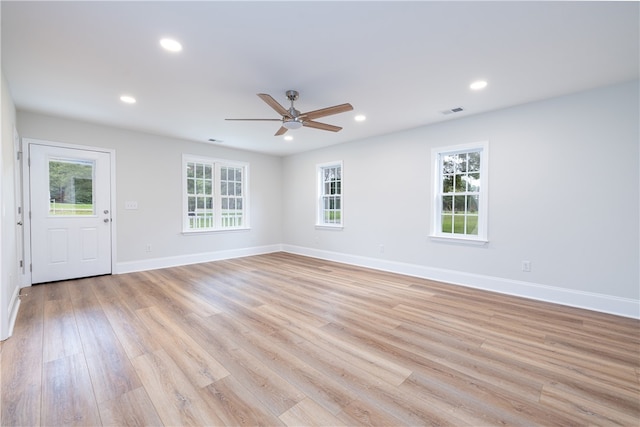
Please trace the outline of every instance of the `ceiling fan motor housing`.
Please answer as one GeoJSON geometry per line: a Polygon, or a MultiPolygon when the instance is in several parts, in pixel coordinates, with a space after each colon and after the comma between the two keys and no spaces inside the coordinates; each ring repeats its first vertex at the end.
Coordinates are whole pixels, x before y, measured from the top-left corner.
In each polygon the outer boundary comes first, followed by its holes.
{"type": "Polygon", "coordinates": [[[299,118],[300,112],[296,109],[292,107],[288,110],[288,112],[292,119],[296,119],[297,120],[299,118]]]}

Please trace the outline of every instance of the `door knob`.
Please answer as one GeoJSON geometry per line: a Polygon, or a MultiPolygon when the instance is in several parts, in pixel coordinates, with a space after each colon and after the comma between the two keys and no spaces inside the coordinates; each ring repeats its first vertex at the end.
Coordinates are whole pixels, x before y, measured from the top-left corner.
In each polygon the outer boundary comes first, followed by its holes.
{"type": "Polygon", "coordinates": [[[107,223],[111,220],[109,218],[105,218],[103,221],[106,223],[107,223]]]}
{"type": "Polygon", "coordinates": [[[17,225],[22,226],[23,224],[23,222],[22,221],[18,221],[17,224],[17,225]]]}

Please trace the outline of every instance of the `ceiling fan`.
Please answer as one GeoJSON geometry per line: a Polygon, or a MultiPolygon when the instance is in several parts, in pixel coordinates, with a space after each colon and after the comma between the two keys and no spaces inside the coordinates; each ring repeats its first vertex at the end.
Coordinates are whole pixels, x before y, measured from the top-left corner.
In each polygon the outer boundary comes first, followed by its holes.
{"type": "Polygon", "coordinates": [[[291,129],[298,129],[303,126],[307,127],[335,132],[341,131],[341,127],[315,121],[315,119],[353,110],[352,104],[347,103],[303,113],[294,108],[294,101],[298,99],[299,93],[294,90],[287,90],[286,97],[290,100],[291,104],[290,108],[286,109],[271,96],[267,94],[257,94],[260,98],[278,113],[281,115],[281,119],[226,119],[226,120],[249,121],[279,121],[283,124],[275,134],[275,136],[282,135],[291,129]]]}

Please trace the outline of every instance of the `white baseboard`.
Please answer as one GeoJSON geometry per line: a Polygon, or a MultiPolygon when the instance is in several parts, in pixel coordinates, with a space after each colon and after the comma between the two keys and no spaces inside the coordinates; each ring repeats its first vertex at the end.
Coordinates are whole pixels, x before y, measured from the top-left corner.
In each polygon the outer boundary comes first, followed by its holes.
{"type": "Polygon", "coordinates": [[[339,253],[285,244],[281,246],[283,251],[328,260],[427,279],[474,288],[579,308],[633,318],[640,319],[640,301],[601,294],[573,290],[557,287],[521,281],[436,268],[339,253]]]}
{"type": "Polygon", "coordinates": [[[10,337],[13,333],[13,331],[17,317],[21,301],[19,297],[20,286],[16,286],[13,291],[9,305],[8,316],[8,327],[6,331],[0,336],[0,341],[4,340],[10,337]]]}
{"type": "Polygon", "coordinates": [[[274,245],[228,250],[186,255],[182,256],[168,257],[117,263],[114,274],[119,274],[157,269],[171,267],[229,259],[282,251],[282,245],[274,245]]]}
{"type": "MultiPolygon", "coordinates": [[[[640,301],[601,294],[573,290],[535,283],[469,273],[353,255],[285,244],[264,246],[186,255],[118,263],[113,274],[119,274],[207,262],[283,251],[301,255],[359,266],[458,285],[574,307],[632,318],[640,319],[640,301]]],[[[16,306],[14,316],[18,314],[16,306]]]]}

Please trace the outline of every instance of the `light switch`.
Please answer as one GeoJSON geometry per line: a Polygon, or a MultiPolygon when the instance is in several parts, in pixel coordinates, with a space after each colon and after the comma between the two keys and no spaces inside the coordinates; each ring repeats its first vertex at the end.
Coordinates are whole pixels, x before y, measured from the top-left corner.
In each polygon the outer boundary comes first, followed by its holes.
{"type": "Polygon", "coordinates": [[[128,210],[137,210],[138,208],[138,206],[137,201],[126,201],[125,204],[125,209],[128,210]]]}

